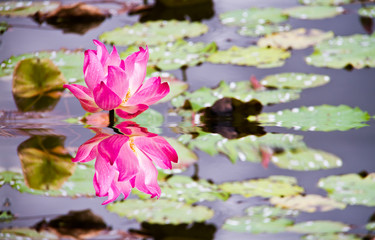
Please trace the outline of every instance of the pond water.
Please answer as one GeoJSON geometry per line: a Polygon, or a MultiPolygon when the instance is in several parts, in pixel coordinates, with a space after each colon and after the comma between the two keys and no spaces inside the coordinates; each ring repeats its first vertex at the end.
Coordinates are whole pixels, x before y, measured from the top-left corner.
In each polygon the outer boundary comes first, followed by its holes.
{"type": "MultiPolygon", "coordinates": [[[[300,239],[306,234],[283,231],[279,233],[262,233],[240,232],[223,229],[223,225],[229,218],[245,216],[245,209],[252,206],[270,205],[268,198],[256,197],[246,197],[234,193],[227,200],[203,201],[195,204],[208,207],[214,211],[213,217],[205,222],[186,225],[155,224],[150,225],[112,213],[105,206],[101,205],[105,198],[93,197],[53,197],[35,194],[22,193],[6,184],[0,188],[0,202],[2,211],[9,211],[17,217],[12,221],[1,220],[0,225],[1,229],[13,227],[32,227],[44,220],[48,221],[71,211],[81,211],[88,208],[116,232],[92,237],[102,239],[275,239],[300,239]],[[138,237],[121,235],[121,231],[142,232],[138,237]]],[[[374,153],[375,127],[371,118],[365,127],[343,131],[304,131],[273,126],[263,127],[268,135],[274,133],[301,135],[305,145],[337,156],[342,160],[341,166],[330,169],[307,171],[297,171],[278,167],[271,162],[265,167],[259,162],[239,161],[232,163],[226,155],[220,154],[209,155],[197,147],[193,149],[198,158],[197,163],[178,174],[205,180],[217,184],[263,178],[279,175],[295,177],[299,186],[304,187],[304,193],[327,196],[327,192],[318,186],[319,180],[327,176],[375,172],[374,153]]],[[[341,104],[359,108],[373,116],[375,112],[374,96],[375,82],[375,68],[352,69],[352,70],[317,67],[305,64],[304,58],[313,52],[313,46],[302,50],[290,50],[291,55],[282,67],[262,68],[205,62],[197,66],[168,71],[179,79],[185,79],[189,86],[188,91],[192,92],[203,87],[216,87],[222,80],[228,83],[248,80],[253,74],[258,80],[273,74],[288,72],[298,72],[328,75],[331,81],[323,86],[303,90],[297,100],[263,107],[263,112],[273,112],[305,106],[317,106],[325,104],[337,106],[341,104]]],[[[65,92],[52,111],[27,115],[18,111],[12,93],[12,77],[2,77],[0,81],[0,153],[0,170],[21,171],[20,149],[31,142],[49,136],[51,141],[63,141],[62,146],[73,155],[78,147],[95,135],[82,124],[65,122],[66,119],[81,117],[86,113],[75,98],[65,92]]],[[[107,18],[98,27],[91,29],[84,34],[66,33],[45,23],[40,25],[30,18],[12,18],[0,17],[0,21],[5,21],[14,26],[0,36],[0,62],[16,55],[45,50],[72,49],[95,49],[92,41],[105,31],[140,21],[140,15],[129,15],[125,13],[107,18]]],[[[255,45],[258,38],[241,36],[237,32],[237,27],[227,26],[220,23],[219,14],[229,11],[254,7],[269,7],[286,8],[300,5],[296,0],[266,1],[215,0],[203,13],[202,23],[207,24],[209,28],[208,32],[200,36],[189,39],[194,42],[215,42],[220,50],[227,49],[234,45],[244,47],[255,45]]],[[[375,237],[365,227],[375,212],[375,207],[360,205],[348,205],[344,208],[324,212],[318,211],[313,213],[301,212],[298,216],[290,218],[296,223],[317,220],[328,220],[341,222],[350,225],[349,234],[356,234],[360,238],[371,239],[375,237]]],[[[319,20],[302,20],[291,17],[287,22],[293,27],[315,28],[327,31],[333,31],[335,35],[368,34],[357,13],[362,4],[354,3],[345,5],[345,13],[336,17],[319,20]]],[[[157,127],[159,135],[176,139],[184,134],[181,129],[174,126],[182,126],[183,117],[171,113],[172,105],[168,102],[151,106],[165,117],[163,124],[157,127]]],[[[164,14],[160,11],[141,18],[155,20],[164,14]]],[[[181,14],[181,18],[194,19],[195,15],[181,14]]],[[[131,194],[128,200],[137,198],[136,194],[131,194]]],[[[125,50],[125,46],[118,49],[125,50]]]]}

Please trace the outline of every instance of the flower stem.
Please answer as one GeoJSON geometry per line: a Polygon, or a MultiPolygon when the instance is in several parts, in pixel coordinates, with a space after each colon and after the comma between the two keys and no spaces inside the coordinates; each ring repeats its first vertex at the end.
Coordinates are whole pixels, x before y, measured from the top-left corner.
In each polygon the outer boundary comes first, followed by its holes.
{"type": "Polygon", "coordinates": [[[110,110],[109,111],[109,123],[108,127],[113,128],[115,123],[114,113],[114,109],[110,110]]]}

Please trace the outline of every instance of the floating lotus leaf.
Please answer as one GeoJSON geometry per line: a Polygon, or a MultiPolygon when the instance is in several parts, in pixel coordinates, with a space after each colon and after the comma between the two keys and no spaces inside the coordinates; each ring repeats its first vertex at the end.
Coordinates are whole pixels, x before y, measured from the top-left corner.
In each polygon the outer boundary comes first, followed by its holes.
{"type": "Polygon", "coordinates": [[[330,176],[319,180],[318,186],[326,190],[330,198],[345,203],[352,205],[356,205],[375,206],[375,173],[372,173],[367,176],[363,178],[359,175],[355,174],[349,174],[338,176],[330,176]]]}
{"type": "Polygon", "coordinates": [[[302,195],[283,197],[272,197],[270,200],[271,204],[276,205],[277,207],[308,212],[323,211],[321,212],[330,211],[336,209],[344,209],[347,205],[334,200],[317,195],[312,194],[310,195],[306,195],[302,196],[302,195]]]}
{"type": "Polygon", "coordinates": [[[99,36],[100,40],[110,44],[113,44],[121,46],[134,45],[139,45],[146,46],[155,45],[163,43],[172,42],[182,38],[191,37],[195,37],[203,34],[208,31],[208,26],[204,24],[198,22],[194,22],[170,20],[171,21],[151,21],[144,23],[136,23],[131,26],[129,25],[106,32],[99,36]]]}
{"type": "Polygon", "coordinates": [[[303,49],[314,45],[324,40],[328,39],[333,38],[334,34],[332,31],[326,32],[317,29],[313,29],[307,30],[303,28],[298,28],[300,29],[296,29],[286,32],[276,33],[268,35],[258,40],[257,45],[261,47],[271,47],[287,49],[291,48],[296,49],[303,49]]]}
{"type": "Polygon", "coordinates": [[[208,62],[222,64],[229,64],[251,66],[255,66],[261,68],[268,68],[279,67],[283,65],[285,60],[291,56],[290,52],[282,49],[274,48],[267,48],[252,46],[245,48],[236,46],[232,46],[230,49],[222,51],[218,51],[210,55],[207,60],[208,62]]]}
{"type": "Polygon", "coordinates": [[[304,190],[303,188],[297,185],[297,181],[294,177],[284,176],[271,176],[268,178],[259,179],[255,179],[239,182],[229,182],[219,185],[220,188],[226,192],[233,194],[240,194],[246,197],[253,197],[257,196],[262,197],[285,196],[290,196],[297,195],[303,192],[304,190]]]}
{"type": "Polygon", "coordinates": [[[261,84],[265,86],[280,88],[284,88],[301,89],[316,87],[326,84],[330,81],[330,77],[326,75],[300,73],[299,73],[290,72],[292,73],[284,73],[271,75],[267,76],[260,81],[261,84]]]}
{"type": "Polygon", "coordinates": [[[262,233],[276,233],[285,231],[286,227],[292,225],[293,221],[284,217],[296,216],[298,213],[297,211],[281,209],[279,208],[267,206],[258,206],[254,207],[251,207],[246,210],[248,216],[228,218],[223,225],[223,229],[233,231],[241,232],[262,233]]]}
{"type": "Polygon", "coordinates": [[[299,0],[300,3],[306,5],[315,5],[322,6],[337,5],[348,4],[354,1],[352,0],[299,0]]]}
{"type": "Polygon", "coordinates": [[[27,228],[11,228],[7,229],[5,228],[1,230],[0,231],[0,239],[14,240],[35,239],[52,240],[56,240],[60,239],[58,236],[50,232],[42,231],[37,231],[33,229],[27,228]]]}
{"type": "Polygon", "coordinates": [[[161,74],[157,76],[161,76],[162,83],[163,82],[168,82],[170,89],[170,91],[167,96],[162,99],[156,103],[160,103],[167,102],[173,99],[177,96],[181,95],[183,93],[187,90],[189,86],[187,83],[180,80],[176,78],[172,75],[168,73],[161,73],[161,74]]]}
{"type": "MultiPolygon", "coordinates": [[[[16,216],[9,211],[0,211],[0,222],[10,222],[16,219],[16,216]]],[[[2,186],[1,184],[0,187],[2,186]]],[[[1,178],[0,180],[1,182],[1,178]]]]}
{"type": "MultiPolygon", "coordinates": [[[[150,47],[149,50],[150,55],[148,64],[156,67],[162,70],[171,70],[189,66],[189,67],[197,65],[205,61],[209,55],[217,50],[216,43],[213,42],[208,44],[201,42],[194,43],[185,41],[180,39],[173,43],[167,43],[159,45],[154,47],[150,47]]],[[[120,57],[124,58],[134,52],[139,50],[137,47],[130,47],[124,52],[120,53],[120,57]]]]}
{"type": "Polygon", "coordinates": [[[235,98],[244,102],[248,102],[253,99],[257,99],[259,101],[264,105],[275,103],[286,102],[293,100],[298,99],[300,91],[292,89],[260,90],[254,90],[251,85],[250,81],[232,82],[228,85],[225,81],[221,81],[218,87],[213,89],[205,87],[199,89],[191,93],[187,92],[185,94],[175,98],[172,101],[172,105],[176,107],[182,107],[187,99],[190,103],[193,111],[197,111],[205,107],[210,107],[218,100],[225,97],[231,97],[235,98]]]}
{"type": "MultiPolygon", "coordinates": [[[[220,190],[215,184],[210,183],[205,180],[194,181],[191,177],[175,175],[164,181],[160,181],[159,185],[161,189],[161,199],[165,199],[170,200],[184,202],[188,204],[205,201],[226,200],[229,198],[229,194],[220,190]]],[[[139,192],[135,191],[141,198],[148,199],[150,195],[139,194],[139,192]]]]}
{"type": "Polygon", "coordinates": [[[7,31],[10,26],[7,22],[0,22],[0,34],[2,34],[7,31]]]}
{"type": "Polygon", "coordinates": [[[140,222],[147,222],[153,224],[187,224],[195,222],[202,222],[207,220],[211,218],[215,214],[212,210],[204,206],[193,206],[180,202],[173,201],[162,199],[156,200],[150,199],[146,200],[132,199],[127,199],[126,201],[118,202],[108,205],[107,208],[110,212],[113,212],[117,214],[121,217],[126,217],[130,219],[135,219],[140,222]]]}
{"type": "MultiPolygon", "coordinates": [[[[303,107],[280,111],[276,113],[264,113],[259,115],[257,120],[264,124],[261,125],[270,126],[277,126],[296,129],[294,130],[311,131],[345,131],[354,128],[359,128],[367,126],[364,122],[368,121],[370,117],[368,113],[364,112],[358,108],[354,108],[344,105],[335,106],[327,105],[317,106],[303,107]]],[[[254,116],[250,116],[249,119],[254,119],[254,116]]]]}
{"type": "Polygon", "coordinates": [[[374,233],[375,229],[375,222],[368,222],[370,223],[366,224],[366,229],[370,231],[373,231],[374,233]]]}
{"type": "Polygon", "coordinates": [[[304,171],[319,170],[326,169],[337,168],[342,166],[342,160],[336,156],[332,154],[323,151],[307,148],[300,149],[294,149],[287,151],[285,151],[279,154],[274,155],[271,159],[274,164],[281,168],[293,170],[304,171]]]}
{"type": "Polygon", "coordinates": [[[0,15],[6,16],[17,17],[25,17],[30,16],[34,14],[39,11],[39,12],[44,13],[51,11],[59,7],[60,3],[61,2],[45,1],[8,1],[0,3],[0,15]]]}
{"type": "Polygon", "coordinates": [[[361,240],[363,239],[352,234],[334,233],[327,233],[325,234],[312,234],[306,235],[301,238],[303,240],[361,240]]]}
{"type": "Polygon", "coordinates": [[[198,161],[198,157],[193,151],[186,147],[186,146],[176,139],[167,137],[164,137],[171,145],[176,151],[179,157],[178,162],[179,163],[173,163],[172,161],[172,172],[180,172],[185,170],[190,166],[198,161]]]}
{"type": "Polygon", "coordinates": [[[280,32],[289,31],[292,27],[288,24],[275,24],[270,23],[266,24],[261,24],[251,25],[241,26],[238,32],[240,35],[254,37],[260,36],[273,33],[280,32]]]}
{"type": "Polygon", "coordinates": [[[363,7],[358,10],[358,14],[363,17],[365,17],[374,18],[375,16],[375,6],[365,6],[367,7],[363,7]]]}
{"type": "Polygon", "coordinates": [[[78,80],[83,81],[83,64],[84,56],[83,51],[78,51],[61,50],[59,51],[43,51],[34,53],[24,54],[12,57],[2,62],[0,66],[0,77],[5,76],[12,75],[14,68],[18,62],[24,59],[33,58],[48,58],[53,61],[53,62],[60,70],[63,74],[66,80],[70,82],[74,82],[78,80]]]}
{"type": "Polygon", "coordinates": [[[0,172],[0,179],[3,179],[4,184],[8,184],[22,193],[28,193],[33,194],[60,197],[64,197],[68,196],[70,197],[91,196],[95,196],[95,192],[92,181],[94,174],[95,170],[93,164],[78,164],[75,169],[75,171],[71,177],[64,183],[60,189],[56,190],[49,190],[45,191],[41,190],[35,190],[30,188],[25,185],[24,178],[21,173],[11,172],[10,171],[0,172]]]}
{"type": "Polygon", "coordinates": [[[271,23],[278,23],[286,21],[289,17],[283,13],[282,9],[274,8],[251,8],[249,9],[244,9],[232,11],[220,14],[220,19],[223,24],[233,26],[243,26],[260,24],[271,23]]]}
{"type": "Polygon", "coordinates": [[[326,67],[340,69],[338,68],[352,67],[356,69],[360,69],[366,67],[375,67],[375,34],[371,35],[365,35],[355,34],[357,35],[345,36],[339,36],[329,40],[322,42],[315,46],[314,52],[309,56],[305,58],[306,63],[317,67],[326,67]]]}
{"type": "Polygon", "coordinates": [[[340,222],[330,221],[326,221],[323,220],[319,221],[311,221],[299,223],[289,227],[286,229],[289,231],[300,233],[328,233],[345,232],[349,230],[350,230],[350,226],[346,224],[340,222]]]}
{"type": "Polygon", "coordinates": [[[302,19],[321,19],[334,17],[343,13],[345,8],[333,6],[320,6],[316,5],[318,6],[301,6],[289,8],[284,10],[284,13],[287,14],[292,17],[302,19]]]}

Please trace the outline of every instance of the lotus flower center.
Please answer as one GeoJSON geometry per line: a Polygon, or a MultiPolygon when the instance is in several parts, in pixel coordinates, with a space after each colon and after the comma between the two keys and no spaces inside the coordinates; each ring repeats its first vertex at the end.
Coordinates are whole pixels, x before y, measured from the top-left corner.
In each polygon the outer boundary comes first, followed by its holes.
{"type": "Polygon", "coordinates": [[[129,89],[125,97],[122,101],[122,104],[126,104],[126,102],[130,99],[131,95],[131,94],[129,89]]]}
{"type": "Polygon", "coordinates": [[[131,148],[133,152],[137,155],[135,148],[134,140],[135,139],[131,138],[129,140],[130,149],[131,148]]]}

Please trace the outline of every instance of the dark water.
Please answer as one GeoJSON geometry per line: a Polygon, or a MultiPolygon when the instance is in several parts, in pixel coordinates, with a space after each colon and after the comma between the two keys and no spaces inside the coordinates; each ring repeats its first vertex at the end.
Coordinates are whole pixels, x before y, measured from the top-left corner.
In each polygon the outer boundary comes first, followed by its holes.
{"type": "MultiPolygon", "coordinates": [[[[265,170],[260,164],[240,161],[235,164],[230,163],[225,156],[219,155],[212,157],[205,153],[197,151],[199,158],[198,166],[199,170],[198,175],[201,179],[209,179],[216,183],[280,175],[287,175],[297,177],[299,185],[303,186],[307,194],[319,194],[325,196],[325,192],[316,185],[321,177],[350,173],[357,173],[362,171],[375,172],[374,146],[375,134],[374,121],[370,120],[369,126],[344,132],[303,132],[274,127],[266,128],[267,132],[291,133],[302,135],[307,146],[337,155],[343,160],[343,166],[339,168],[319,171],[300,172],[281,169],[271,165],[265,170]]],[[[292,50],[292,56],[282,67],[266,69],[204,63],[200,66],[187,68],[186,75],[190,86],[189,90],[195,90],[203,86],[214,87],[222,80],[229,82],[247,80],[253,74],[259,79],[271,74],[286,72],[300,72],[325,74],[331,76],[331,82],[324,86],[303,91],[299,100],[265,107],[264,111],[268,112],[306,105],[317,105],[326,104],[335,105],[344,104],[354,107],[358,107],[372,115],[375,115],[375,69],[365,69],[349,71],[308,66],[302,58],[312,53],[313,47],[303,50],[292,50]]],[[[95,48],[91,40],[96,38],[103,32],[127,24],[131,24],[138,21],[139,15],[131,16],[125,14],[109,18],[98,27],[82,35],[71,33],[64,34],[62,31],[45,24],[40,26],[30,19],[14,19],[0,18],[16,26],[0,37],[0,62],[13,55],[42,50],[54,50],[62,48],[74,49],[79,48],[95,48]]],[[[0,227],[30,227],[45,218],[49,219],[73,210],[91,209],[94,213],[100,216],[114,229],[140,229],[140,224],[133,220],[129,220],[108,212],[102,204],[103,198],[54,198],[20,193],[8,186],[0,188],[0,205],[9,199],[11,205],[7,209],[20,216],[29,218],[17,220],[9,223],[0,223],[0,227]]],[[[255,38],[243,37],[236,34],[236,28],[220,25],[218,14],[231,10],[252,7],[279,7],[284,8],[299,4],[293,0],[273,1],[245,1],[237,0],[225,1],[214,1],[213,8],[215,14],[212,18],[201,21],[209,25],[210,30],[202,36],[190,40],[195,41],[216,42],[220,49],[226,49],[233,45],[244,46],[254,44],[255,38]]],[[[214,239],[300,239],[300,235],[283,233],[278,235],[266,234],[255,235],[225,231],[220,228],[226,218],[243,215],[243,209],[254,204],[267,203],[267,201],[257,198],[246,199],[239,196],[233,196],[227,201],[205,202],[201,204],[212,207],[215,211],[215,216],[205,224],[200,232],[208,232],[214,235],[214,239]]],[[[85,113],[76,99],[63,97],[53,111],[47,114],[47,120],[36,123],[31,121],[29,127],[47,129],[54,134],[66,136],[65,147],[75,148],[93,136],[91,132],[79,125],[65,124],[62,119],[80,116],[85,113]]],[[[301,27],[335,31],[335,35],[366,34],[356,13],[361,4],[352,4],[344,6],[349,11],[343,15],[323,20],[304,20],[290,19],[289,22],[293,28],[301,27]]],[[[375,208],[357,206],[349,206],[344,210],[336,210],[323,213],[300,214],[295,221],[312,220],[335,220],[354,225],[353,233],[366,234],[365,229],[354,226],[364,226],[375,212],[375,208]]],[[[20,168],[20,162],[17,155],[17,146],[29,138],[18,131],[11,137],[0,137],[0,168],[20,168]]],[[[11,80],[0,80],[0,109],[11,112],[17,109],[11,93],[11,80]]],[[[163,126],[163,136],[178,136],[168,126],[178,123],[180,118],[168,115],[168,109],[172,106],[168,103],[151,107],[162,113],[166,120],[163,126]]],[[[8,121],[1,128],[8,129],[22,129],[26,125],[8,121]]],[[[194,168],[190,168],[182,174],[194,175],[194,168]]],[[[175,69],[172,73],[182,79],[182,72],[175,69]]]]}

